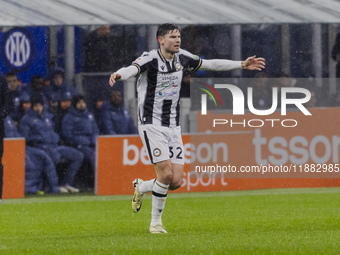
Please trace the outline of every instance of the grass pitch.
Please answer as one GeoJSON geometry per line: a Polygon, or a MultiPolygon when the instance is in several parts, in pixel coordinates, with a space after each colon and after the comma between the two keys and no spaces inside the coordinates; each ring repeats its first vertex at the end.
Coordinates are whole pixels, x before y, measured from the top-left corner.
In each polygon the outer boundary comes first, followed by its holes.
{"type": "Polygon", "coordinates": [[[318,189],[289,189],[176,194],[169,194],[163,216],[163,223],[169,234],[155,235],[148,233],[151,208],[151,195],[147,195],[140,213],[134,214],[130,207],[130,196],[70,196],[36,197],[14,200],[6,200],[0,207],[0,254],[151,254],[340,254],[340,188],[320,188],[318,189]]]}

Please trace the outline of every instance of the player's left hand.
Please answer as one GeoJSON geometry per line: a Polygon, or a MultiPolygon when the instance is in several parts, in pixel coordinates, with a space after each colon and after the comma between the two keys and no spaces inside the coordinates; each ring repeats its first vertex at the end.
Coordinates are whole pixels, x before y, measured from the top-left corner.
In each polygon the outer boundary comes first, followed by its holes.
{"type": "Polygon", "coordinates": [[[111,87],[117,82],[115,81],[121,79],[121,75],[117,73],[116,74],[115,72],[111,74],[109,81],[109,84],[111,87]]]}
{"type": "Polygon", "coordinates": [[[242,64],[242,69],[252,70],[256,70],[261,71],[263,69],[265,69],[265,59],[260,57],[261,58],[256,58],[255,54],[254,56],[250,57],[249,57],[244,61],[242,61],[241,66],[242,64]]]}

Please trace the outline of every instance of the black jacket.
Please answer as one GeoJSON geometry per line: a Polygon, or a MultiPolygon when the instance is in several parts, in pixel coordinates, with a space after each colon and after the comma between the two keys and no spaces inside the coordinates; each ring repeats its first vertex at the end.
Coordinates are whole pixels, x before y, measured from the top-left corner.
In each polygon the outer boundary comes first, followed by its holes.
{"type": "Polygon", "coordinates": [[[9,96],[8,85],[6,79],[2,76],[0,76],[0,121],[3,121],[6,116],[8,115],[9,111],[10,104],[9,100],[9,96]]]}
{"type": "Polygon", "coordinates": [[[336,41],[334,45],[331,53],[332,55],[333,60],[337,61],[337,55],[340,55],[340,34],[337,34],[336,39],[336,41]]]}

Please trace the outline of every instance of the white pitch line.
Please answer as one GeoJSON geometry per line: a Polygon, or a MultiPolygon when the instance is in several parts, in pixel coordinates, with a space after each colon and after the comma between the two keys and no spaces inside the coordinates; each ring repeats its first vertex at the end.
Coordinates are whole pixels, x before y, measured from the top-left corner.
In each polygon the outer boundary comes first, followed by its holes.
{"type": "MultiPolygon", "coordinates": [[[[224,197],[247,196],[253,196],[276,195],[283,195],[306,194],[325,194],[340,193],[340,188],[294,188],[290,189],[289,188],[285,189],[275,189],[253,190],[231,191],[209,192],[176,193],[170,193],[167,195],[171,198],[189,198],[212,197],[224,197]]],[[[119,201],[130,200],[132,195],[123,195],[105,196],[86,195],[82,196],[67,196],[39,197],[35,197],[19,199],[13,199],[3,200],[1,207],[7,204],[20,204],[43,203],[57,203],[80,202],[92,202],[96,201],[100,202],[111,201],[119,201]]],[[[151,199],[151,196],[146,196],[145,199],[151,199]]]]}

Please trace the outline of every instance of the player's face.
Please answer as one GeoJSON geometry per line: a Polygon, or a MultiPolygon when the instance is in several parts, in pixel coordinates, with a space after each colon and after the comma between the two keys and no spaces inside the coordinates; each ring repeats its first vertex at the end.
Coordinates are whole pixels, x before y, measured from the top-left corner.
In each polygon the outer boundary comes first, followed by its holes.
{"type": "Polygon", "coordinates": [[[108,25],[102,25],[104,26],[100,26],[97,30],[97,33],[101,36],[108,37],[110,34],[110,26],[108,25]]]}
{"type": "Polygon", "coordinates": [[[18,81],[17,76],[8,76],[10,77],[6,77],[8,85],[9,85],[10,90],[16,90],[19,85],[19,79],[18,81]]]}
{"type": "Polygon", "coordinates": [[[71,105],[71,101],[69,100],[65,100],[67,101],[61,101],[60,104],[61,109],[68,109],[71,105]]]}
{"type": "Polygon", "coordinates": [[[44,80],[43,78],[39,78],[35,80],[34,80],[32,84],[32,87],[35,89],[33,90],[40,91],[44,89],[44,80]]]}
{"type": "Polygon", "coordinates": [[[22,107],[24,111],[25,111],[31,108],[31,102],[23,102],[23,106],[22,107]]]}
{"type": "Polygon", "coordinates": [[[123,102],[123,98],[120,91],[112,91],[110,97],[110,99],[113,104],[113,105],[120,106],[122,103],[123,102]]]}
{"type": "Polygon", "coordinates": [[[38,112],[38,113],[40,116],[43,110],[43,105],[39,103],[38,103],[34,105],[33,108],[34,111],[38,112]]]}
{"type": "Polygon", "coordinates": [[[53,79],[56,86],[61,86],[63,82],[63,76],[61,75],[55,75],[53,79]]]}
{"type": "Polygon", "coordinates": [[[86,108],[86,104],[84,100],[79,100],[77,104],[76,103],[76,108],[81,111],[84,111],[86,108]]]}
{"type": "Polygon", "coordinates": [[[174,54],[175,53],[179,52],[181,41],[180,33],[178,29],[175,30],[171,31],[170,31],[163,37],[159,37],[159,42],[161,47],[168,53],[174,54]]]}

